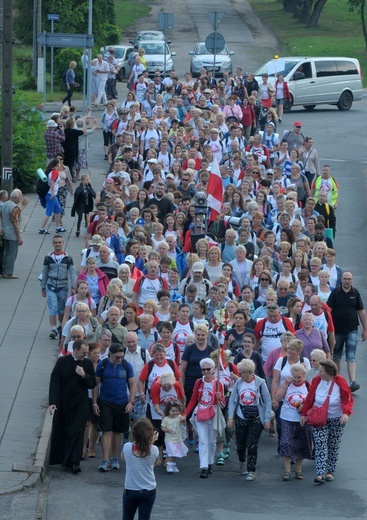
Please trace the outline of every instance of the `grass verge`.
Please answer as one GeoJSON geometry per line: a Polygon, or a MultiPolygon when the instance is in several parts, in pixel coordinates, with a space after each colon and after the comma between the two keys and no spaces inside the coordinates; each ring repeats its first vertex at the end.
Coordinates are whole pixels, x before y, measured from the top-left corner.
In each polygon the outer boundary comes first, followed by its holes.
{"type": "Polygon", "coordinates": [[[345,0],[329,0],[323,9],[317,28],[311,28],[301,23],[290,14],[283,10],[282,3],[276,0],[249,0],[252,9],[274,34],[278,40],[281,47],[275,51],[281,56],[345,56],[359,59],[364,75],[364,86],[367,86],[367,56],[360,18],[357,13],[349,11],[348,5],[345,0]]]}
{"type": "Polygon", "coordinates": [[[136,20],[140,18],[145,17],[149,15],[150,9],[145,2],[133,1],[129,1],[115,0],[115,6],[116,24],[120,31],[124,42],[125,43],[126,38],[125,33],[127,28],[135,24],[136,20]]]}

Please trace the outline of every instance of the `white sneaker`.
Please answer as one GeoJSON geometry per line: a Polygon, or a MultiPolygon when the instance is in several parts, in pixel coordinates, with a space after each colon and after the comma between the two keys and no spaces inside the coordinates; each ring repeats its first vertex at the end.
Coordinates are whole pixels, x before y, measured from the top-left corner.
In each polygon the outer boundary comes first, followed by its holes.
{"type": "Polygon", "coordinates": [[[175,473],[179,473],[180,471],[177,467],[175,463],[173,466],[173,472],[175,473]]]}
{"type": "Polygon", "coordinates": [[[246,479],[248,481],[252,481],[256,479],[256,477],[255,473],[251,472],[249,472],[246,479]]]}
{"type": "Polygon", "coordinates": [[[244,463],[240,463],[240,471],[241,475],[246,476],[248,475],[248,472],[246,468],[246,464],[244,463]]]}
{"type": "Polygon", "coordinates": [[[166,472],[169,473],[175,473],[174,465],[171,463],[167,463],[166,472]]]}

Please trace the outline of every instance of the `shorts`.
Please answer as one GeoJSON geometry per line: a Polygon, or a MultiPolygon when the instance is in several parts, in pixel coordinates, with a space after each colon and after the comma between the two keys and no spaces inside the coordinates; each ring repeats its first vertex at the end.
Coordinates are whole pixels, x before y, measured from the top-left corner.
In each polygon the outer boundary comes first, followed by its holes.
{"type": "Polygon", "coordinates": [[[335,333],[335,339],[336,341],[334,349],[333,357],[333,361],[337,362],[341,360],[343,354],[344,344],[345,346],[345,358],[346,362],[356,363],[356,352],[358,341],[358,330],[354,330],[347,333],[335,333]]]}
{"type": "Polygon", "coordinates": [[[276,101],[276,105],[284,105],[285,101],[285,99],[284,98],[280,98],[275,100],[276,101]]]}
{"type": "Polygon", "coordinates": [[[99,429],[103,432],[128,433],[129,429],[129,414],[125,412],[126,407],[128,403],[118,404],[106,402],[99,399],[98,402],[100,412],[99,421],[99,429]]]}
{"type": "Polygon", "coordinates": [[[45,198],[46,200],[46,215],[48,216],[52,216],[53,212],[55,214],[61,214],[61,208],[58,200],[56,196],[52,199],[51,200],[51,195],[52,194],[48,193],[45,198]]]}
{"type": "Polygon", "coordinates": [[[55,316],[64,314],[65,306],[69,291],[67,286],[63,288],[57,292],[51,290],[48,285],[46,287],[47,303],[49,310],[49,316],[55,316]]]}

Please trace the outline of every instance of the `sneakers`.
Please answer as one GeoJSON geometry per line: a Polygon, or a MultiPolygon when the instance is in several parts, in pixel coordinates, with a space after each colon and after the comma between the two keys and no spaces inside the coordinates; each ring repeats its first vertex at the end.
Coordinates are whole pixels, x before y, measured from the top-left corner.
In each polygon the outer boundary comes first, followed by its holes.
{"type": "Polygon", "coordinates": [[[169,462],[167,463],[167,467],[166,469],[167,473],[179,473],[179,469],[177,467],[175,463],[169,462]]]}
{"type": "Polygon", "coordinates": [[[56,232],[58,233],[62,233],[67,231],[66,229],[62,227],[58,227],[57,229],[56,227],[56,232]]]}
{"type": "Polygon", "coordinates": [[[110,470],[111,468],[109,462],[106,460],[102,460],[102,462],[98,469],[101,472],[105,472],[110,470]]]}
{"type": "Polygon", "coordinates": [[[49,335],[49,338],[52,339],[56,339],[58,335],[57,331],[56,329],[52,329],[49,335]]]}
{"type": "Polygon", "coordinates": [[[360,389],[360,385],[355,381],[352,381],[349,386],[351,392],[354,392],[360,389]]]}
{"type": "Polygon", "coordinates": [[[104,160],[108,160],[108,158],[107,154],[105,154],[104,159],[104,160]]]}
{"type": "Polygon", "coordinates": [[[247,471],[247,467],[245,463],[240,463],[240,471],[241,475],[246,476],[250,473],[247,471]]]}
{"type": "Polygon", "coordinates": [[[194,452],[197,453],[199,453],[199,445],[198,441],[196,441],[195,446],[194,452]]]}
{"type": "Polygon", "coordinates": [[[47,235],[51,233],[50,232],[44,229],[39,229],[38,235],[39,234],[47,235]]]}
{"type": "Polygon", "coordinates": [[[219,453],[217,454],[216,465],[224,465],[224,460],[223,453],[219,453]]]}
{"type": "Polygon", "coordinates": [[[120,467],[118,460],[116,457],[112,457],[110,460],[110,469],[114,469],[118,470],[120,467]]]}
{"type": "Polygon", "coordinates": [[[230,444],[225,444],[223,448],[223,458],[225,459],[229,458],[230,454],[230,444]]]}
{"type": "Polygon", "coordinates": [[[254,481],[256,478],[256,476],[254,472],[249,472],[247,476],[246,481],[254,481]]]}

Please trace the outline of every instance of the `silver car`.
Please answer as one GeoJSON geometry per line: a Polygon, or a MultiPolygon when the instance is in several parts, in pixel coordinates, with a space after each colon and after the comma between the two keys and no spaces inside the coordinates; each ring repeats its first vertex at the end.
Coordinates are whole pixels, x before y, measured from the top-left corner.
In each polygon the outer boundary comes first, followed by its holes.
{"type": "Polygon", "coordinates": [[[153,75],[157,70],[162,73],[164,72],[164,68],[165,48],[166,50],[166,74],[168,74],[175,69],[174,68],[173,56],[177,56],[175,52],[171,52],[169,46],[162,41],[153,40],[151,41],[140,41],[138,46],[146,51],[144,56],[147,62],[147,68],[149,75],[153,75]]]}
{"type": "MultiPolygon", "coordinates": [[[[140,44],[140,42],[145,41],[165,41],[165,36],[164,32],[160,31],[150,30],[152,31],[139,31],[136,36],[135,41],[131,41],[130,43],[135,44],[140,44]]],[[[169,41],[167,41],[167,43],[172,43],[169,41]]]]}
{"type": "MultiPolygon", "coordinates": [[[[190,70],[193,75],[199,75],[202,68],[209,70],[213,70],[214,64],[214,55],[208,52],[204,42],[198,42],[193,51],[188,52],[191,56],[190,63],[190,70]]],[[[223,75],[224,72],[232,73],[233,67],[231,56],[235,54],[232,50],[231,53],[226,45],[220,53],[216,54],[215,69],[216,74],[223,75]]]]}
{"type": "Polygon", "coordinates": [[[133,51],[133,47],[129,45],[109,45],[111,46],[101,47],[101,52],[104,53],[104,59],[107,59],[109,54],[109,49],[114,49],[115,53],[115,58],[118,63],[119,69],[117,76],[117,80],[121,81],[130,75],[131,68],[128,62],[129,55],[133,51]]]}

